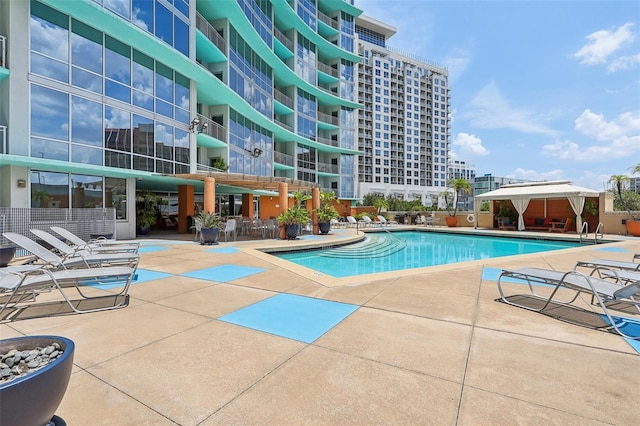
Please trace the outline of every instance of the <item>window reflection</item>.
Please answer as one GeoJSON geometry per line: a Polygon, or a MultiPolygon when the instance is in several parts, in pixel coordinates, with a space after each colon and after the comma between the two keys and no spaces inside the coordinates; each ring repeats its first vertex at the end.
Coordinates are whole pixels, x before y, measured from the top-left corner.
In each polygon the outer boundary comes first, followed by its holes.
{"type": "Polygon", "coordinates": [[[31,157],[50,159],[54,160],[67,161],[69,160],[69,147],[68,143],[55,141],[31,137],[31,157]]]}
{"type": "Polygon", "coordinates": [[[117,220],[123,220],[127,218],[126,182],[125,179],[111,178],[107,177],[105,180],[105,207],[111,207],[115,208],[117,220]]]}
{"type": "Polygon", "coordinates": [[[153,0],[132,0],[132,22],[139,27],[146,31],[151,32],[153,31],[153,0]]]}
{"type": "Polygon", "coordinates": [[[31,171],[30,175],[31,185],[31,208],[69,208],[69,190],[68,175],[64,173],[60,173],[39,171],[31,171]]]}
{"type": "Polygon", "coordinates": [[[155,5],[156,14],[155,25],[155,35],[162,40],[171,45],[173,45],[173,14],[164,6],[157,0],[156,0],[155,5]]]}
{"type": "Polygon", "coordinates": [[[90,164],[95,165],[102,166],[102,149],[92,148],[80,145],[72,144],[71,149],[71,161],[75,163],[90,164]]]}
{"type": "Polygon", "coordinates": [[[129,0],[102,0],[105,8],[109,9],[125,18],[130,19],[129,4],[129,0]]]}
{"type": "Polygon", "coordinates": [[[157,123],[155,132],[156,148],[156,157],[171,160],[173,159],[173,128],[161,123],[157,123]]]}
{"type": "MultiPolygon", "coordinates": [[[[154,125],[152,120],[138,115],[133,115],[133,153],[151,156],[154,156],[154,125]]],[[[144,170],[148,170],[146,167],[144,170]]]]}
{"type": "Polygon", "coordinates": [[[68,102],[68,94],[40,86],[32,85],[31,92],[31,134],[37,136],[41,136],[63,140],[68,140],[69,117],[68,102]]]}
{"type": "Polygon", "coordinates": [[[72,208],[103,208],[103,178],[100,176],[92,176],[71,174],[71,190],[72,208]]]}
{"type": "Polygon", "coordinates": [[[102,105],[96,102],[81,98],[76,96],[72,96],[72,130],[71,137],[73,142],[96,146],[102,146],[102,105]]]}

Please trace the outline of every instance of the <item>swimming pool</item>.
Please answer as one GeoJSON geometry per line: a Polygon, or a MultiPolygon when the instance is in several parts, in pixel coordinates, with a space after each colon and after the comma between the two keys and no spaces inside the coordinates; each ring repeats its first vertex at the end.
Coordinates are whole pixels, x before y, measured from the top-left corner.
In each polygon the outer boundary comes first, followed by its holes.
{"type": "Polygon", "coordinates": [[[521,254],[526,254],[570,248],[579,246],[578,242],[557,241],[500,237],[407,231],[408,232],[378,233],[368,233],[364,241],[350,245],[328,249],[310,250],[279,254],[274,254],[281,258],[337,278],[366,274],[432,266],[521,254]]]}

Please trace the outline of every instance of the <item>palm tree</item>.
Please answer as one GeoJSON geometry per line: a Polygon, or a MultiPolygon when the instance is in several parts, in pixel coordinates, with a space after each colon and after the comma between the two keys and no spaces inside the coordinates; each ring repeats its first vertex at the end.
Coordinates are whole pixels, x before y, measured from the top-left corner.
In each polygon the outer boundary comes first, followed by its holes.
{"type": "MultiPolygon", "coordinates": [[[[472,190],[472,185],[467,179],[463,178],[456,178],[450,179],[447,183],[448,187],[453,190],[453,210],[449,209],[450,216],[456,216],[457,213],[458,197],[461,191],[465,193],[470,194],[472,190]]],[[[450,192],[445,192],[445,198],[447,202],[447,206],[449,206],[449,201],[448,197],[450,196],[450,192]]]]}
{"type": "Polygon", "coordinates": [[[625,175],[612,175],[607,183],[611,183],[614,188],[614,192],[619,198],[622,202],[623,195],[623,191],[626,185],[626,184],[630,182],[630,178],[625,175]]]}
{"type": "Polygon", "coordinates": [[[635,167],[631,167],[630,170],[632,174],[639,173],[640,173],[640,163],[638,163],[635,167]]]}

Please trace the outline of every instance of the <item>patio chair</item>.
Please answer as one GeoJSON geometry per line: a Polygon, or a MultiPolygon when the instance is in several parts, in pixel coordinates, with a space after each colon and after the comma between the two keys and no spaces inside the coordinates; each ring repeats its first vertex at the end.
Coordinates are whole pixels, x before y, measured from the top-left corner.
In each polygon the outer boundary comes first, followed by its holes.
{"type": "Polygon", "coordinates": [[[50,268],[57,269],[90,268],[95,267],[119,265],[137,268],[140,256],[136,253],[113,253],[95,254],[75,252],[71,254],[61,257],[29,238],[20,234],[9,232],[1,234],[6,238],[37,257],[39,261],[50,268]]]}
{"type": "Polygon", "coordinates": [[[85,249],[92,252],[137,252],[139,249],[139,242],[135,241],[121,241],[101,239],[94,239],[86,242],[75,234],[68,230],[62,227],[52,226],[50,229],[71,244],[77,249],[85,249]]]}
{"type": "Polygon", "coordinates": [[[252,222],[251,232],[252,234],[256,233],[260,235],[262,239],[263,237],[264,239],[264,233],[265,231],[264,226],[261,219],[259,218],[254,218],[252,222]]]}
{"type": "Polygon", "coordinates": [[[499,230],[510,230],[515,231],[515,226],[516,225],[511,222],[510,218],[504,217],[500,217],[502,218],[498,218],[498,226],[499,230]]]}
{"type": "Polygon", "coordinates": [[[224,231],[225,242],[229,240],[227,239],[233,234],[233,238],[235,242],[237,238],[237,231],[236,227],[237,223],[235,219],[228,219],[225,225],[224,231]]]}
{"type": "Polygon", "coordinates": [[[563,233],[568,231],[571,225],[572,219],[570,218],[565,218],[558,222],[552,222],[550,223],[549,232],[561,232],[563,233]]]}
{"type": "Polygon", "coordinates": [[[43,267],[23,272],[0,270],[0,300],[4,301],[0,306],[0,321],[9,321],[19,316],[22,311],[31,307],[36,307],[37,316],[49,316],[53,314],[81,313],[94,312],[125,307],[129,304],[128,290],[132,281],[135,277],[135,268],[121,266],[112,267],[65,270],[51,270],[43,267]],[[87,286],[100,284],[119,285],[123,287],[119,292],[106,294],[102,292],[98,295],[91,296],[87,294],[87,286]],[[37,303],[37,297],[43,293],[49,293],[56,290],[62,295],[62,300],[57,300],[49,295],[43,303],[37,303]],[[79,296],[73,299],[67,294],[69,288],[73,288],[79,296]],[[66,303],[71,311],[61,311],[57,305],[66,303]],[[44,310],[44,306],[54,306],[54,309],[44,310]],[[104,299],[109,303],[96,303],[104,299]]]}
{"type": "Polygon", "coordinates": [[[352,216],[348,216],[346,217],[347,221],[347,226],[349,227],[353,227],[358,225],[358,221],[352,216]]]}
{"type": "Polygon", "coordinates": [[[194,218],[193,224],[192,228],[194,229],[194,241],[198,241],[199,240],[199,236],[201,236],[202,223],[201,223],[200,219],[196,218],[194,218]]]}
{"type": "Polygon", "coordinates": [[[279,229],[279,225],[277,220],[275,219],[269,219],[264,221],[265,237],[272,238],[276,238],[278,234],[279,229]]]}
{"type": "Polygon", "coordinates": [[[624,329],[626,323],[624,318],[615,318],[610,314],[608,304],[624,302],[627,306],[632,305],[640,314],[640,301],[633,298],[640,296],[640,281],[626,286],[622,283],[605,280],[593,276],[589,276],[574,270],[566,272],[531,267],[512,270],[503,270],[497,280],[497,284],[501,301],[507,304],[542,313],[549,307],[549,311],[556,309],[556,305],[571,305],[582,292],[591,296],[592,300],[597,300],[597,305],[601,308],[609,323],[597,328],[612,329],[624,337],[636,340],[640,339],[640,335],[630,335],[624,329]],[[529,297],[538,300],[542,303],[527,305],[517,302],[524,299],[519,295],[506,296],[502,286],[502,279],[506,277],[527,281],[530,293],[529,297]],[[549,296],[544,296],[536,293],[535,284],[547,285],[552,287],[549,296]],[[562,288],[576,292],[570,300],[562,300],[556,297],[562,288]]]}

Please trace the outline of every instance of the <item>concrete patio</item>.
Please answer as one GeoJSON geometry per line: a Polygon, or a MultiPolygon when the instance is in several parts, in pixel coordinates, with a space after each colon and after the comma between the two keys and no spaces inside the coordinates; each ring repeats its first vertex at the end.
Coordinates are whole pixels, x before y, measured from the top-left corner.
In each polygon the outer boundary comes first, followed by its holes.
{"type": "MultiPolygon", "coordinates": [[[[290,242],[276,240],[240,241],[207,248],[191,241],[153,240],[143,241],[139,281],[130,288],[131,304],[127,308],[99,313],[22,320],[0,325],[1,338],[41,334],[63,335],[76,342],[75,365],[65,397],[56,413],[70,425],[149,425],[278,424],[431,424],[454,425],[538,424],[585,425],[594,424],[639,425],[637,393],[640,388],[640,358],[637,351],[619,335],[591,329],[500,303],[494,275],[499,268],[531,266],[569,271],[578,259],[603,258],[630,260],[632,253],[640,253],[640,239],[630,239],[603,246],[585,246],[572,249],[339,279],[312,272],[256,250],[265,246],[316,245],[329,240],[347,241],[356,237],[355,230],[338,230],[331,235],[290,242]],[[224,317],[279,295],[292,295],[310,306],[319,301],[340,302],[339,307],[353,306],[353,311],[310,343],[238,325],[224,317]],[[194,271],[209,270],[198,277],[194,271]]],[[[526,293],[525,285],[507,284],[509,291],[526,293]]],[[[588,297],[583,297],[583,307],[590,308],[588,297]]]]}

